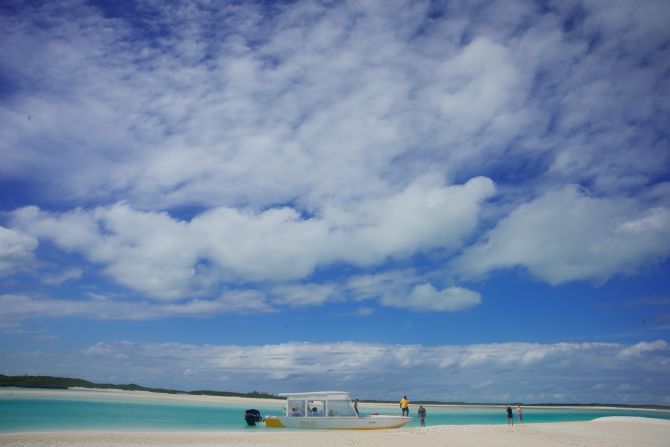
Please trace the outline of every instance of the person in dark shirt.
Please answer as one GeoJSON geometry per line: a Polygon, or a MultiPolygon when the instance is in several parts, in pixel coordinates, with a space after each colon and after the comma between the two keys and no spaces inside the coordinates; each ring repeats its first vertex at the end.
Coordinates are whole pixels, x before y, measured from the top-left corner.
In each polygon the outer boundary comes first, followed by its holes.
{"type": "Polygon", "coordinates": [[[420,421],[420,425],[423,426],[425,426],[425,424],[426,410],[421,404],[418,410],[418,416],[420,421]]]}

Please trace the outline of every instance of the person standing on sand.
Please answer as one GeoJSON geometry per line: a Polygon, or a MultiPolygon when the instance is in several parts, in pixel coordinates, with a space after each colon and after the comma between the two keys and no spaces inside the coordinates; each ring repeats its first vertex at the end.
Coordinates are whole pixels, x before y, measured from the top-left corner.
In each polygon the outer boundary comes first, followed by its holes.
{"type": "Polygon", "coordinates": [[[409,416],[409,405],[410,401],[408,400],[406,395],[404,395],[400,402],[400,407],[402,411],[402,415],[405,416],[409,416]]]}
{"type": "Polygon", "coordinates": [[[421,427],[425,426],[426,409],[421,405],[418,411],[418,415],[420,422],[421,427]]]}
{"type": "Polygon", "coordinates": [[[357,416],[360,416],[358,407],[359,399],[355,399],[354,404],[354,409],[356,413],[357,416]]]}
{"type": "Polygon", "coordinates": [[[523,413],[522,408],[520,404],[518,404],[517,409],[518,423],[523,423],[523,413]]]}
{"type": "Polygon", "coordinates": [[[510,405],[508,405],[506,409],[508,420],[508,425],[513,426],[513,414],[512,409],[510,405]]]}

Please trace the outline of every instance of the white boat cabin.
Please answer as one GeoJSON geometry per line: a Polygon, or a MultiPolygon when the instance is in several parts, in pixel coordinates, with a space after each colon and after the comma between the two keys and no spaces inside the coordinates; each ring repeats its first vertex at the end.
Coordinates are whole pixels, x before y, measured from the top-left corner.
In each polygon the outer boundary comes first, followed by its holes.
{"type": "Polygon", "coordinates": [[[287,398],[286,413],[286,417],[300,417],[307,418],[330,417],[358,417],[351,400],[349,393],[343,392],[313,392],[311,393],[284,393],[279,395],[287,398]]]}

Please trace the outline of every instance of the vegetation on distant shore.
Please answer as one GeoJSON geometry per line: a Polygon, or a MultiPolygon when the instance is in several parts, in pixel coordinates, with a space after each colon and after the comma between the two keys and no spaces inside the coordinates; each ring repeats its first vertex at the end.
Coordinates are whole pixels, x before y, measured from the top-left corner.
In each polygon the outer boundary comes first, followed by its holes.
{"type": "MultiPolygon", "coordinates": [[[[0,387],[42,388],[51,389],[85,388],[112,389],[135,391],[145,391],[159,393],[229,397],[276,399],[284,399],[266,392],[254,391],[246,393],[206,390],[185,391],[169,389],[145,387],[137,384],[100,384],[81,379],[49,376],[8,376],[0,374],[0,387]]],[[[658,405],[638,405],[616,404],[586,403],[544,403],[540,404],[523,404],[527,407],[540,407],[545,406],[562,407],[566,406],[581,407],[616,407],[642,409],[670,410],[670,406],[658,405]]],[[[425,405],[478,405],[485,406],[498,405],[503,406],[509,404],[517,406],[518,402],[493,403],[474,403],[434,401],[425,400],[419,402],[425,405]]],[[[361,399],[362,402],[373,403],[386,403],[397,404],[397,401],[374,400],[361,399]]]]}
{"type": "Polygon", "coordinates": [[[8,376],[0,374],[0,387],[42,388],[49,389],[85,388],[106,389],[113,389],[133,391],[143,391],[159,393],[176,394],[202,395],[234,397],[282,399],[266,392],[253,391],[249,393],[243,393],[220,391],[203,390],[191,391],[184,391],[171,389],[146,387],[135,384],[103,384],[91,382],[83,379],[48,376],[8,376]]]}

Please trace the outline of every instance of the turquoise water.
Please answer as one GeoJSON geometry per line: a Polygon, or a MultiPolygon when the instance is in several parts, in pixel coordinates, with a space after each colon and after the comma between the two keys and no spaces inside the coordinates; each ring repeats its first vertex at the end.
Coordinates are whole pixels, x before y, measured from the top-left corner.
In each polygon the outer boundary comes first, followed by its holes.
{"type": "MultiPolygon", "coordinates": [[[[192,430],[241,430],[247,428],[243,418],[245,408],[239,406],[194,402],[151,401],[135,399],[124,400],[97,398],[49,398],[2,396],[0,400],[0,432],[70,430],[192,430]]],[[[258,408],[263,414],[280,414],[282,404],[278,403],[276,407],[258,408]]]]}
{"type": "MultiPolygon", "coordinates": [[[[670,419],[670,412],[650,410],[603,409],[581,408],[535,408],[523,407],[523,423],[536,423],[582,421],[588,421],[602,417],[615,416],[624,416],[645,417],[665,419],[670,419]]],[[[427,407],[426,424],[431,425],[508,424],[505,408],[501,407],[447,407],[427,407]]],[[[419,426],[414,407],[411,415],[415,417],[415,421],[407,426],[419,426]]],[[[514,407],[514,423],[518,423],[516,409],[514,407]]]]}
{"type": "MultiPolygon", "coordinates": [[[[247,427],[243,418],[245,406],[226,404],[191,402],[152,401],[135,399],[124,400],[97,398],[65,398],[61,397],[47,398],[15,395],[11,396],[0,396],[0,432],[68,430],[160,430],[271,430],[261,426],[247,427]]],[[[576,421],[585,421],[607,416],[637,416],[670,419],[670,411],[612,409],[534,408],[525,407],[524,412],[524,423],[576,421]]],[[[428,407],[427,425],[498,424],[507,424],[504,407],[450,407],[446,408],[428,407]]],[[[264,405],[257,408],[263,416],[282,414],[283,403],[279,401],[275,404],[264,405]]],[[[365,405],[361,409],[363,415],[375,412],[389,414],[397,413],[392,409],[365,405]]],[[[416,418],[408,426],[419,426],[414,406],[411,415],[416,418]]]]}

